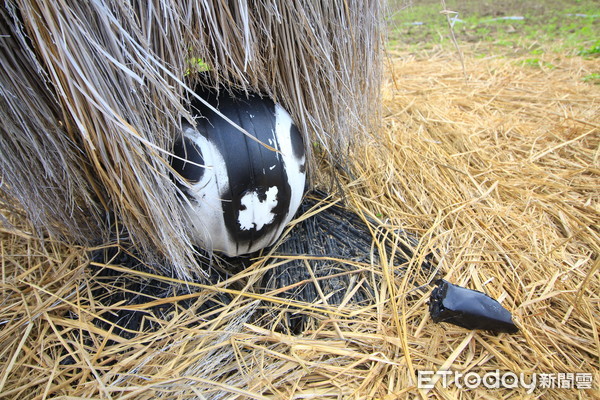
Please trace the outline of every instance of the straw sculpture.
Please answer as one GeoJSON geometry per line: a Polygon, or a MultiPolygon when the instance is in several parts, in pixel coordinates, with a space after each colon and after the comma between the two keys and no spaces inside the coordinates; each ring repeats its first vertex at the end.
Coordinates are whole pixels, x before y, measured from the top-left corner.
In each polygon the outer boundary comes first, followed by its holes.
{"type": "Polygon", "coordinates": [[[0,9],[0,167],[4,196],[27,213],[38,232],[82,244],[100,244],[116,233],[128,236],[147,258],[155,254],[168,261],[163,273],[174,271],[179,278],[196,276],[199,268],[188,238],[182,233],[185,224],[180,197],[170,177],[169,156],[183,121],[192,122],[188,105],[194,97],[191,88],[199,83],[198,70],[210,75],[209,86],[222,85],[244,91],[261,93],[283,104],[291,113],[304,136],[310,165],[315,163],[314,149],[340,167],[348,163],[347,148],[360,139],[376,116],[379,91],[380,6],[378,1],[353,2],[205,1],[95,2],[66,1],[46,2],[17,0],[4,2],[0,9]]]}

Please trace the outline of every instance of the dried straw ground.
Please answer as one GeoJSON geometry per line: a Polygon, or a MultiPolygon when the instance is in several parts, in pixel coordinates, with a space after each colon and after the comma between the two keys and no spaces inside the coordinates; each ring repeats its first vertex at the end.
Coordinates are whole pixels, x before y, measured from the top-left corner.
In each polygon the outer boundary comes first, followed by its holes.
{"type": "Polygon", "coordinates": [[[34,239],[21,215],[9,215],[15,228],[2,228],[0,367],[0,398],[41,399],[64,395],[73,398],[257,398],[433,398],[591,398],[599,394],[599,296],[600,88],[580,78],[600,69],[600,60],[558,57],[549,61],[555,68],[524,66],[517,60],[466,58],[466,81],[455,55],[441,52],[418,60],[407,54],[391,55],[388,79],[384,86],[384,117],[380,140],[355,149],[351,177],[341,176],[350,209],[380,220],[390,239],[398,226],[422,237],[421,243],[405,274],[394,274],[400,266],[388,264],[389,254],[378,263],[356,265],[381,278],[374,305],[361,308],[348,304],[324,310],[321,304],[305,310],[320,317],[321,328],[295,337],[269,331],[269,325],[251,320],[259,306],[283,309],[287,306],[253,288],[268,266],[268,257],[258,258],[253,266],[223,284],[197,293],[198,302],[228,291],[234,298],[212,318],[181,310],[157,331],[126,340],[95,327],[90,320],[104,311],[92,299],[88,285],[86,249],[34,239]],[[417,268],[419,260],[432,251],[440,271],[450,281],[489,293],[511,310],[521,331],[517,334],[495,336],[431,322],[425,307],[429,291],[414,290],[411,277],[424,284],[430,279],[417,268]],[[461,392],[455,385],[420,391],[415,388],[417,370],[486,371],[537,373],[592,372],[594,390],[537,388],[530,396],[522,389],[479,389],[461,392]]]}

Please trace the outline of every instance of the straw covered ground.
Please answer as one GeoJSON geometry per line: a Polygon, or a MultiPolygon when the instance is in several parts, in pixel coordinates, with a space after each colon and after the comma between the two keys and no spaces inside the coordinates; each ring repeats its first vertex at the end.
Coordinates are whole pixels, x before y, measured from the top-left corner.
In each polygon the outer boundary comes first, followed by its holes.
{"type": "MultiPolygon", "coordinates": [[[[292,303],[256,288],[266,270],[273,266],[268,255],[255,259],[251,267],[214,286],[202,287],[185,296],[198,306],[210,299],[221,305],[209,316],[192,307],[175,311],[166,321],[156,321],[160,329],[124,339],[92,322],[109,312],[93,299],[88,250],[33,237],[27,221],[17,213],[9,214],[1,230],[0,398],[39,399],[67,396],[74,398],[249,398],[253,399],[348,398],[503,398],[540,397],[552,399],[595,397],[600,381],[599,293],[600,213],[600,87],[581,78],[600,69],[600,60],[545,54],[553,68],[527,65],[517,59],[475,59],[466,52],[464,72],[456,54],[442,51],[417,58],[407,53],[390,53],[383,91],[383,125],[376,139],[354,149],[350,163],[352,170],[338,173],[348,208],[376,221],[373,248],[381,248],[377,262],[345,261],[375,278],[374,301],[367,305],[297,305],[319,320],[317,328],[295,336],[271,330],[271,321],[254,317],[265,308],[282,312],[292,303]],[[451,282],[488,293],[512,312],[520,333],[494,335],[431,322],[426,308],[433,274],[418,267],[430,252],[441,275],[451,282]],[[529,381],[533,373],[592,373],[593,389],[536,389],[529,395],[524,388],[460,390],[456,384],[418,390],[417,371],[446,370],[483,373],[492,371],[524,373],[529,381]],[[422,238],[411,262],[402,266],[393,264],[398,227],[422,238]],[[229,302],[219,302],[224,294],[232,298],[229,302]]],[[[140,310],[178,299],[175,291],[168,300],[156,299],[136,307],[140,310]]]]}

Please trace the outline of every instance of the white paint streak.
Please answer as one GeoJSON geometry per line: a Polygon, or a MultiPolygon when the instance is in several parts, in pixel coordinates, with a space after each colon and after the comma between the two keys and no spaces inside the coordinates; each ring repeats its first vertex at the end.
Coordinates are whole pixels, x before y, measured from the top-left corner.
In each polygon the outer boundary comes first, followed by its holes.
{"type": "Polygon", "coordinates": [[[225,162],[217,147],[193,128],[189,127],[184,130],[184,135],[195,143],[200,150],[206,167],[202,179],[191,187],[190,192],[196,201],[188,204],[187,209],[190,222],[190,235],[195,242],[208,250],[212,249],[227,253],[236,252],[236,245],[231,239],[224,222],[220,193],[225,188],[229,188],[229,181],[225,162]]]}
{"type": "Polygon", "coordinates": [[[241,204],[246,208],[239,211],[238,222],[242,230],[247,230],[254,229],[258,231],[267,225],[273,222],[275,215],[272,211],[278,204],[277,195],[278,189],[275,185],[266,191],[266,198],[263,202],[259,198],[258,193],[254,192],[247,192],[241,200],[241,204]]]}
{"type": "Polygon", "coordinates": [[[305,157],[298,159],[294,155],[291,137],[291,127],[293,122],[291,116],[279,105],[275,104],[276,124],[276,135],[283,161],[285,170],[289,184],[291,188],[291,192],[289,210],[284,222],[284,225],[289,222],[297,210],[301,202],[304,190],[306,175],[301,171],[301,167],[305,162],[305,157]]]}

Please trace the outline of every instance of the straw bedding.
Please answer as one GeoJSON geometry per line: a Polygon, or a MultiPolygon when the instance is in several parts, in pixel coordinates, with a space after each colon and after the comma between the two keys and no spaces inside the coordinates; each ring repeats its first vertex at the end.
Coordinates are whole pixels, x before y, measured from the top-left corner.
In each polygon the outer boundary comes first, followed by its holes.
{"type": "MultiPolygon", "coordinates": [[[[41,399],[62,395],[83,398],[401,398],[406,395],[438,398],[525,397],[524,389],[478,389],[462,393],[454,386],[418,391],[415,386],[417,370],[510,371],[517,373],[592,372],[596,389],[600,380],[598,318],[599,287],[599,119],[600,93],[598,87],[581,81],[582,76],[600,68],[600,60],[555,56],[553,69],[526,67],[517,60],[475,59],[466,54],[466,81],[456,55],[439,52],[420,59],[408,54],[392,54],[383,90],[384,110],[383,127],[372,140],[354,148],[348,172],[336,172],[345,194],[345,206],[364,220],[380,221],[369,237],[379,257],[368,254],[361,260],[340,260],[378,280],[371,286],[373,301],[326,306],[322,303],[306,304],[259,289],[265,276],[278,265],[269,254],[251,259],[247,268],[211,286],[189,283],[189,290],[164,299],[148,299],[136,306],[139,311],[173,301],[187,301],[192,305],[175,309],[167,319],[154,319],[157,329],[126,338],[93,321],[111,311],[91,295],[98,284],[90,273],[89,248],[70,246],[55,240],[36,240],[24,215],[4,205],[3,213],[12,225],[3,224],[0,329],[0,391],[2,398],[41,399]],[[512,312],[520,333],[496,336],[431,322],[426,305],[429,291],[416,288],[414,282],[428,283],[435,271],[425,272],[420,266],[429,254],[446,280],[488,293],[512,312]],[[318,316],[317,323],[298,335],[270,329],[274,321],[251,318],[267,306],[275,312],[293,309],[318,316]],[[393,261],[402,241],[399,228],[420,237],[408,262],[398,265],[393,261]],[[200,309],[212,301],[209,313],[200,309]]],[[[536,389],[533,395],[546,398],[593,397],[592,390],[536,389]]],[[[323,160],[321,183],[334,167],[323,160]]],[[[129,271],[129,275],[148,278],[143,272],[129,271]]],[[[152,278],[176,284],[177,278],[152,278]]]]}

